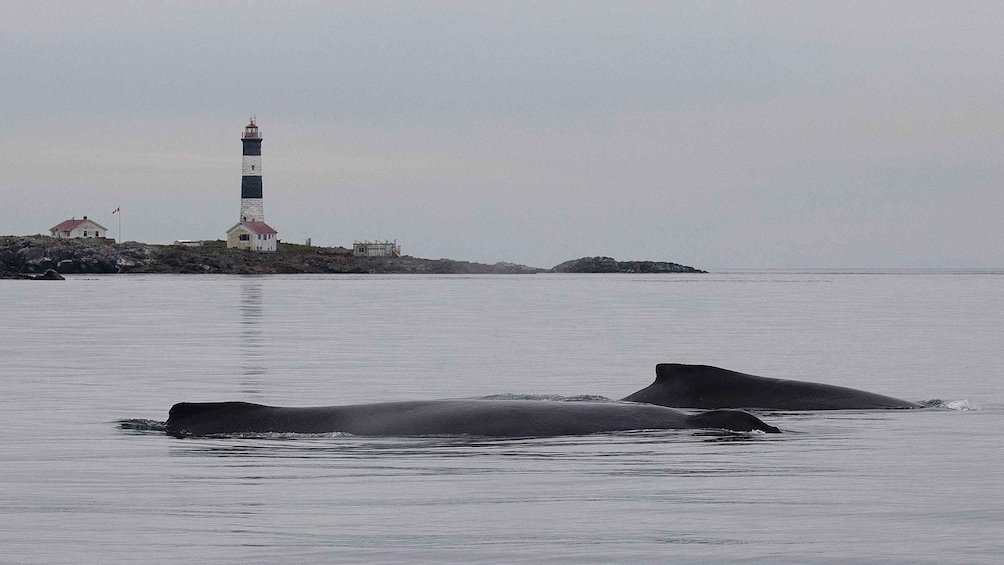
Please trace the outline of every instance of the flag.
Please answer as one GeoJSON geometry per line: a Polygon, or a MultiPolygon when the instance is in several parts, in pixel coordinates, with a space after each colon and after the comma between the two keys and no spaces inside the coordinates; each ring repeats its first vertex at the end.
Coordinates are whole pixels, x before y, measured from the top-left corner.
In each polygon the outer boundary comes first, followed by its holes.
{"type": "Polygon", "coordinates": [[[116,209],[112,211],[112,214],[120,212],[120,207],[117,207],[116,209]]]}

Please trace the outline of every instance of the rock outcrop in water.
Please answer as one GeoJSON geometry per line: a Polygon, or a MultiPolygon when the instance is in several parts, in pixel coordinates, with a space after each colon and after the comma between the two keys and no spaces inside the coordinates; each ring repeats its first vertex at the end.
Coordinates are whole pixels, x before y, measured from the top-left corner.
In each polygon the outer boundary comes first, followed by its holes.
{"type": "Polygon", "coordinates": [[[705,273],[707,272],[691,267],[669,262],[643,261],[618,261],[609,257],[585,257],[564,262],[552,268],[552,272],[565,273],[705,273]]]}
{"type": "Polygon", "coordinates": [[[65,278],[53,269],[47,269],[44,273],[37,275],[28,274],[24,273],[0,270],[0,279],[40,280],[65,280],[65,278]]]}

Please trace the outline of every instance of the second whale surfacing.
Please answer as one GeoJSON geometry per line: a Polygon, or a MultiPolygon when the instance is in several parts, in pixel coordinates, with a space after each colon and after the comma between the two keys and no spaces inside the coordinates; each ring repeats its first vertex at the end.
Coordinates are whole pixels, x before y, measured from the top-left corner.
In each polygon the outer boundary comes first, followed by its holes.
{"type": "Polygon", "coordinates": [[[622,400],[679,408],[724,409],[830,410],[847,409],[897,409],[920,408],[919,404],[887,396],[840,386],[756,376],[711,366],[666,363],[657,365],[655,383],[628,396],[622,400]]]}
{"type": "Polygon", "coordinates": [[[748,413],[736,410],[717,410],[693,414],[653,404],[530,400],[434,400],[319,407],[279,407],[241,402],[178,403],[171,408],[166,427],[169,434],[181,437],[249,433],[323,433],[340,432],[363,436],[467,435],[493,437],[544,437],[648,429],[717,429],[779,433],[779,429],[748,413]]]}

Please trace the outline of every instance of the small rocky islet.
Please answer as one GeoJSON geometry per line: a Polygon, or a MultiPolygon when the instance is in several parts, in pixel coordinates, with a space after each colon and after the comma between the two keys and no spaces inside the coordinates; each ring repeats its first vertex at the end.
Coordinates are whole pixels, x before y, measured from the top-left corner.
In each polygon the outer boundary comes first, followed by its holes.
{"type": "Polygon", "coordinates": [[[692,267],[670,262],[648,261],[618,261],[609,257],[585,257],[564,262],[553,267],[549,272],[566,273],[708,273],[692,267]]]}
{"type": "Polygon", "coordinates": [[[61,274],[162,273],[194,274],[530,274],[551,272],[568,273],[705,273],[700,270],[674,263],[650,261],[617,261],[608,257],[587,257],[562,263],[549,270],[506,262],[487,264],[447,259],[426,259],[409,256],[393,257],[355,257],[351,250],[343,247],[318,247],[281,243],[276,253],[258,253],[235,249],[227,249],[224,241],[208,241],[199,246],[149,244],[134,242],[115,243],[109,239],[59,239],[46,236],[2,236],[0,240],[0,279],[59,279],[61,274]]]}

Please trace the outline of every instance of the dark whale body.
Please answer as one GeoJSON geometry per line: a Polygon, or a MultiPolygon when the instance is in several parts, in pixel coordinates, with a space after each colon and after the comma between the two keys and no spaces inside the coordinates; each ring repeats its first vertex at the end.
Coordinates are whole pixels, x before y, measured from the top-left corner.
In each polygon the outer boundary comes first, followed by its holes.
{"type": "Polygon", "coordinates": [[[891,397],[845,387],[808,382],[761,377],[710,366],[677,364],[658,364],[656,368],[656,381],[651,385],[628,396],[622,400],[679,408],[734,409],[744,408],[794,410],[881,409],[902,408],[921,408],[919,404],[891,397]]]}
{"type": "Polygon", "coordinates": [[[734,410],[719,410],[694,414],[656,405],[609,402],[569,402],[530,400],[436,400],[302,408],[277,407],[241,402],[179,403],[172,406],[166,426],[168,433],[179,437],[242,433],[317,433],[342,432],[364,436],[466,435],[497,437],[522,437],[575,435],[628,430],[717,428],[736,431],[758,430],[775,433],[781,431],[746,412],[734,410]]]}

